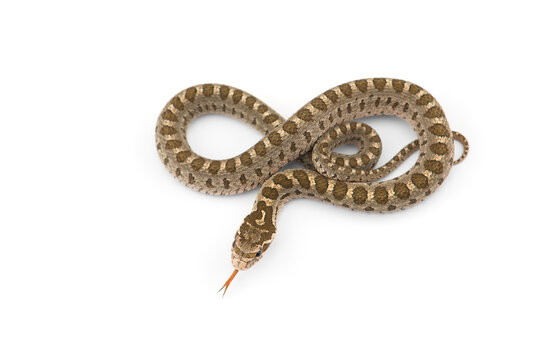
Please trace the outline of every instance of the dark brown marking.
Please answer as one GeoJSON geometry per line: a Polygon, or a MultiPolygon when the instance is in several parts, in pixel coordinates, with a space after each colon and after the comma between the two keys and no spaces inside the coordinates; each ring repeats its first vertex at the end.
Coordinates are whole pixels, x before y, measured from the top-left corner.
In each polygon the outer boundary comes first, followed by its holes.
{"type": "Polygon", "coordinates": [[[282,142],[282,140],[280,135],[276,130],[268,135],[268,138],[271,144],[276,145],[280,145],[282,142]]]}
{"type": "Polygon", "coordinates": [[[447,153],[448,151],[448,150],[447,146],[443,143],[435,143],[430,146],[430,150],[434,153],[438,155],[443,155],[447,153]]]}
{"type": "Polygon", "coordinates": [[[294,121],[292,120],[287,120],[283,125],[283,130],[288,133],[291,134],[296,134],[298,129],[294,121]]]}
{"type": "Polygon", "coordinates": [[[201,169],[205,162],[205,160],[199,157],[191,161],[191,166],[194,170],[198,170],[197,171],[201,169]]]}
{"type": "Polygon", "coordinates": [[[346,134],[348,132],[348,128],[347,128],[346,124],[341,124],[339,127],[339,128],[343,134],[346,134]]]}
{"type": "Polygon", "coordinates": [[[194,177],[190,172],[189,177],[189,181],[188,179],[189,184],[193,184],[195,182],[195,178],[194,177]]]}
{"type": "Polygon", "coordinates": [[[196,87],[190,87],[192,88],[187,89],[185,95],[185,97],[188,101],[193,102],[195,98],[197,90],[196,87]]]}
{"type": "Polygon", "coordinates": [[[333,90],[329,90],[325,92],[324,95],[334,103],[336,103],[338,100],[338,95],[333,90]]]}
{"type": "Polygon", "coordinates": [[[223,180],[223,184],[225,189],[229,189],[230,185],[230,181],[228,179],[224,178],[223,180]]]}
{"type": "Polygon", "coordinates": [[[279,119],[278,115],[274,114],[270,114],[268,115],[264,118],[265,123],[266,122],[267,123],[271,123],[279,119]]]}
{"type": "Polygon", "coordinates": [[[248,166],[252,164],[252,160],[250,154],[247,152],[245,152],[240,155],[240,161],[242,165],[248,166]]]}
{"type": "Polygon", "coordinates": [[[367,196],[367,191],[364,187],[360,186],[354,188],[352,193],[352,197],[355,203],[359,205],[363,204],[366,202],[367,196]]]}
{"type": "Polygon", "coordinates": [[[167,109],[163,111],[161,115],[162,118],[170,121],[177,122],[178,120],[176,116],[171,110],[167,109]]]}
{"type": "Polygon", "coordinates": [[[186,150],[187,151],[182,151],[177,154],[176,157],[176,161],[180,163],[184,162],[185,161],[190,157],[192,153],[190,151],[186,150]]]}
{"type": "Polygon", "coordinates": [[[321,111],[326,111],[327,109],[327,107],[324,101],[318,97],[311,101],[312,106],[321,111]]]}
{"type": "Polygon", "coordinates": [[[313,120],[313,118],[312,114],[309,109],[303,108],[297,112],[297,117],[301,119],[302,120],[309,122],[313,120]]]}
{"type": "Polygon", "coordinates": [[[266,147],[263,141],[259,141],[254,147],[256,154],[260,156],[264,156],[266,153],[266,147]]]}
{"type": "Polygon", "coordinates": [[[403,112],[407,112],[407,111],[409,108],[409,104],[407,103],[405,103],[403,107],[403,112]]]}
{"type": "Polygon", "coordinates": [[[361,157],[361,161],[362,159],[363,164],[367,164],[370,160],[370,159],[366,154],[362,154],[361,157]]]}
{"type": "Polygon", "coordinates": [[[179,140],[167,140],[165,144],[165,149],[173,149],[178,148],[182,145],[181,144],[179,140]]]}
{"type": "Polygon", "coordinates": [[[336,130],[335,129],[331,129],[329,132],[329,134],[330,138],[334,140],[336,139],[338,135],[336,130]]]}
{"type": "Polygon", "coordinates": [[[247,106],[249,109],[253,109],[254,104],[256,100],[253,96],[249,96],[247,97],[245,102],[247,106]]]}
{"type": "Polygon", "coordinates": [[[333,194],[334,198],[338,200],[342,200],[345,196],[347,192],[348,188],[347,184],[344,182],[337,181],[334,186],[333,189],[333,194]]]}
{"type": "Polygon", "coordinates": [[[294,170],[293,173],[294,178],[296,178],[299,183],[303,188],[308,189],[310,188],[310,183],[308,175],[305,171],[301,170],[294,170]]]}
{"type": "Polygon", "coordinates": [[[259,104],[257,111],[261,114],[262,114],[268,110],[268,107],[266,105],[262,104],[260,106],[259,104]]]}
{"type": "Polygon", "coordinates": [[[343,94],[347,97],[350,97],[352,94],[352,90],[349,84],[343,84],[339,86],[339,88],[343,94]]]}
{"type": "Polygon", "coordinates": [[[179,166],[177,169],[176,167],[175,173],[177,177],[181,176],[181,169],[179,166]]]}
{"type": "Polygon", "coordinates": [[[175,128],[170,126],[164,125],[161,129],[160,131],[161,135],[171,135],[176,133],[178,131],[175,128]]]}
{"type": "Polygon", "coordinates": [[[327,191],[328,185],[328,183],[327,178],[321,175],[319,175],[314,178],[315,184],[315,188],[318,193],[323,194],[327,191]]]}
{"type": "Polygon", "coordinates": [[[274,188],[268,187],[264,187],[261,192],[262,196],[263,196],[270,199],[275,200],[278,198],[278,190],[274,188]]]}
{"type": "Polygon", "coordinates": [[[206,182],[206,185],[208,188],[212,188],[213,187],[212,182],[211,178],[210,180],[209,178],[206,182]]]}
{"type": "Polygon", "coordinates": [[[209,166],[208,169],[208,171],[212,174],[217,174],[221,166],[221,162],[219,161],[212,161],[209,166]]]}
{"type": "Polygon", "coordinates": [[[423,105],[423,106],[428,104],[434,100],[433,96],[429,94],[424,94],[416,101],[417,105],[423,105]]]}
{"type": "Polygon", "coordinates": [[[284,175],[279,173],[280,174],[276,174],[273,178],[273,182],[278,185],[282,186],[284,188],[288,189],[293,187],[293,183],[291,179],[290,179],[284,175]]]}
{"type": "Polygon", "coordinates": [[[309,144],[312,138],[310,133],[306,131],[305,130],[304,134],[303,134],[306,139],[306,140],[309,144]]]}
{"type": "Polygon", "coordinates": [[[413,94],[417,94],[421,89],[420,87],[414,84],[410,84],[409,91],[409,92],[413,94]]]}
{"type": "Polygon", "coordinates": [[[243,94],[244,93],[240,90],[235,90],[233,94],[233,100],[234,104],[235,104],[239,103],[242,98],[243,94]]]}
{"type": "Polygon", "coordinates": [[[443,171],[443,165],[440,161],[432,160],[426,160],[424,164],[425,168],[426,169],[436,174],[441,174],[443,171]]]}
{"type": "Polygon", "coordinates": [[[442,109],[438,106],[434,106],[430,108],[425,112],[424,116],[428,118],[436,118],[443,117],[444,114],[443,113],[442,109]]]}
{"type": "Polygon", "coordinates": [[[242,184],[244,184],[248,181],[247,180],[244,174],[243,173],[240,177],[240,179],[239,179],[242,184]]]}
{"type": "Polygon", "coordinates": [[[262,177],[263,174],[261,169],[260,168],[256,168],[258,169],[255,169],[255,173],[258,177],[262,177]]]}
{"type": "Polygon", "coordinates": [[[203,86],[203,95],[207,97],[213,95],[214,90],[214,86],[210,84],[207,84],[203,86]]]}
{"type": "Polygon", "coordinates": [[[225,167],[226,171],[230,173],[234,173],[236,170],[236,165],[234,159],[230,159],[226,161],[225,167]]]}
{"type": "Polygon", "coordinates": [[[374,87],[379,91],[383,91],[385,87],[386,83],[386,79],[382,78],[375,78],[374,80],[373,78],[374,87]]]}
{"type": "Polygon", "coordinates": [[[297,150],[296,145],[293,141],[290,146],[290,150],[293,152],[295,152],[297,150]]]}
{"type": "Polygon", "coordinates": [[[368,88],[368,82],[365,80],[358,80],[360,81],[355,81],[355,84],[358,89],[362,92],[364,93],[367,92],[368,88]]]}
{"type": "Polygon", "coordinates": [[[450,134],[446,127],[441,124],[435,124],[428,128],[428,130],[433,134],[439,136],[449,137],[451,135],[450,134]]]}
{"type": "Polygon", "coordinates": [[[382,186],[377,186],[374,191],[374,198],[377,203],[382,204],[386,204],[388,201],[388,192],[386,188],[382,186]]]}
{"type": "Polygon", "coordinates": [[[404,200],[408,199],[410,195],[410,191],[406,184],[404,183],[396,183],[394,187],[394,192],[398,198],[404,200]]]}
{"type": "Polygon", "coordinates": [[[171,101],[172,105],[177,109],[181,111],[182,110],[184,109],[184,105],[183,104],[179,98],[180,97],[176,96],[171,99],[171,101]]]}
{"type": "Polygon", "coordinates": [[[392,85],[394,90],[399,93],[403,91],[404,87],[404,81],[400,80],[392,80],[392,85]]]}
{"type": "Polygon", "coordinates": [[[412,183],[418,188],[427,188],[428,186],[428,178],[424,175],[419,173],[415,173],[411,175],[412,183]]]}
{"type": "Polygon", "coordinates": [[[344,158],[339,156],[339,158],[338,156],[335,160],[335,163],[340,166],[344,166],[344,158]]]}
{"type": "Polygon", "coordinates": [[[228,86],[224,85],[220,87],[220,91],[219,89],[221,99],[223,99],[223,100],[227,98],[229,94],[230,90],[230,88],[228,86]]]}

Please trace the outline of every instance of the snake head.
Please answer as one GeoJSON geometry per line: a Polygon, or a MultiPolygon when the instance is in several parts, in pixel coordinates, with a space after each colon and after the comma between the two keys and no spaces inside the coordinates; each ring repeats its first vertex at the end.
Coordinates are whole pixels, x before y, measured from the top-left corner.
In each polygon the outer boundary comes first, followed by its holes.
{"type": "Polygon", "coordinates": [[[245,270],[251,267],[261,258],[273,239],[276,229],[274,223],[275,219],[274,214],[274,209],[263,201],[259,201],[255,206],[255,208],[244,220],[236,234],[232,247],[232,264],[236,270],[245,270]]]}

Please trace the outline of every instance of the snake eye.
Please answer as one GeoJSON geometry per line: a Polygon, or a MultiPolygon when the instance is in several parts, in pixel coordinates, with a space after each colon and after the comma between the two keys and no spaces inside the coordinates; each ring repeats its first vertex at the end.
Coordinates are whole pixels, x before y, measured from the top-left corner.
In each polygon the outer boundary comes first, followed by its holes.
{"type": "Polygon", "coordinates": [[[233,247],[235,247],[236,243],[236,240],[234,240],[232,246],[233,247]]]}
{"type": "Polygon", "coordinates": [[[260,257],[261,255],[261,250],[259,250],[256,254],[255,253],[256,257],[260,257]]]}

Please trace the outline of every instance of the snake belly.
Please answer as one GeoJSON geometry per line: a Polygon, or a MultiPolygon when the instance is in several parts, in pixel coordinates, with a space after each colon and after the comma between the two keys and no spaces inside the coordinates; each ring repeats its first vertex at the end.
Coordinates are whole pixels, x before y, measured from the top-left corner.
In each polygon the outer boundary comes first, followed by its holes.
{"type": "MultiPolygon", "coordinates": [[[[244,270],[255,264],[269,246],[275,234],[277,213],[283,204],[294,198],[313,198],[358,211],[387,212],[404,209],[418,203],[439,187],[447,176],[453,164],[454,138],[464,143],[465,139],[462,135],[452,132],[440,105],[432,95],[422,88],[408,81],[385,78],[374,78],[349,82],[333,88],[316,97],[287,120],[257,98],[244,91],[226,85],[206,84],[191,87],[179,93],[168,102],[158,118],[156,129],[156,139],[159,156],[169,171],[179,180],[194,190],[217,195],[235,194],[252,189],[262,184],[252,211],[245,219],[236,235],[232,250],[232,263],[237,270],[244,270]],[[187,143],[186,131],[191,120],[206,113],[221,113],[241,120],[265,134],[262,140],[238,156],[223,160],[208,159],[196,154],[187,143]],[[374,168],[381,154],[381,140],[371,127],[353,120],[376,115],[392,115],[405,119],[413,128],[419,138],[404,148],[386,164],[378,168],[374,168]],[[376,182],[388,174],[417,149],[420,155],[410,171],[392,179],[376,182]],[[333,152],[334,147],[351,142],[358,144],[359,152],[353,155],[344,155],[333,152]],[[291,161],[299,158],[308,169],[277,171],[291,161]]],[[[467,141],[463,157],[467,154],[467,141]]]]}

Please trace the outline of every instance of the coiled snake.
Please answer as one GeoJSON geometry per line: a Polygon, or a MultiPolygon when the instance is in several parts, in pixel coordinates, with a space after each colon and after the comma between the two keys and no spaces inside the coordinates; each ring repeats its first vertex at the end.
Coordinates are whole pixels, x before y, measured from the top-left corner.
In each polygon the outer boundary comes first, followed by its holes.
{"type": "Polygon", "coordinates": [[[247,215],[236,234],[232,247],[232,264],[235,270],[223,287],[225,292],[238,270],[247,270],[261,258],[270,245],[275,235],[277,214],[282,205],[293,198],[313,198],[358,211],[388,212],[405,209],[421,201],[441,185],[453,165],[463,160],[468,152],[468,142],[461,134],[451,131],[442,108],[431,94],[415,84],[401,80],[385,78],[375,78],[349,82],[328,90],[308,103],[286,120],[257,98],[241,90],[225,85],[207,84],[190,87],[176,95],[166,104],[157,121],[156,138],[158,153],[168,170],[180,181],[195,190],[216,195],[234,194],[252,189],[262,184],[251,213],[247,215]],[[193,118],[208,113],[222,113],[244,121],[264,134],[264,138],[240,155],[226,160],[213,160],[202,157],[193,152],[186,139],[186,129],[193,118]],[[382,114],[404,118],[414,129],[419,138],[405,147],[386,164],[378,168],[374,168],[381,154],[381,140],[374,130],[365,124],[351,120],[382,114]],[[417,162],[408,172],[390,180],[376,182],[388,174],[416,150],[420,151],[417,162]],[[332,151],[343,143],[356,143],[359,149],[356,155],[343,155],[332,151]],[[281,167],[298,157],[308,168],[277,172],[281,167]],[[453,140],[461,141],[465,150],[459,160],[453,161],[454,148],[453,140]]]}

